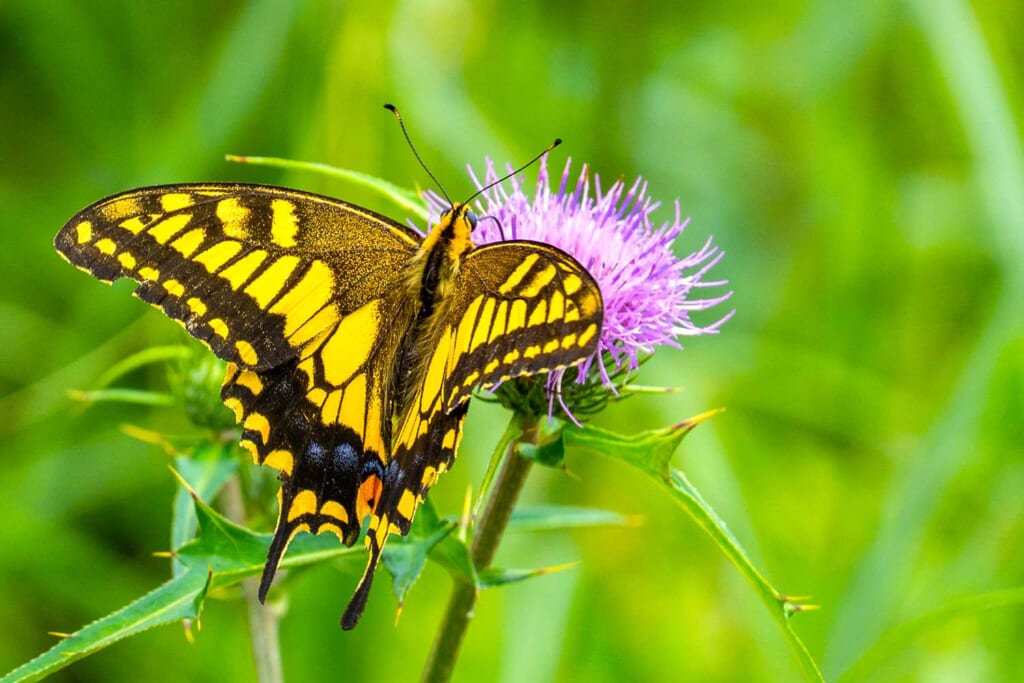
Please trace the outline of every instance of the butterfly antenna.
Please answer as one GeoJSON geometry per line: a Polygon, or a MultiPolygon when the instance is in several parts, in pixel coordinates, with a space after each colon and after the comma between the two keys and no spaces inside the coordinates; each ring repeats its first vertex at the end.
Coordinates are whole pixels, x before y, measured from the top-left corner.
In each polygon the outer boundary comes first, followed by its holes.
{"type": "Polygon", "coordinates": [[[517,175],[531,166],[562,143],[562,138],[556,138],[550,145],[526,163],[498,179],[479,189],[463,203],[468,204],[478,197],[478,196],[508,179],[517,175]]]}
{"type": "Polygon", "coordinates": [[[408,133],[402,117],[397,107],[387,102],[384,107],[394,115],[409,146],[417,160],[451,206],[452,201],[440,182],[427,166],[418,152],[408,133]]]}

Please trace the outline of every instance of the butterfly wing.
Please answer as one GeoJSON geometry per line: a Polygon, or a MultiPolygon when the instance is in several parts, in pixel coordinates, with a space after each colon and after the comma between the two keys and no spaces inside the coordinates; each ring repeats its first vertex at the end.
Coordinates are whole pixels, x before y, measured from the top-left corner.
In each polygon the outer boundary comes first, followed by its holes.
{"type": "Polygon", "coordinates": [[[106,198],[77,213],[57,235],[54,246],[68,261],[107,283],[126,276],[140,283],[134,294],[164,311],[224,360],[257,370],[271,369],[297,356],[300,349],[351,312],[388,290],[396,269],[417,249],[419,239],[412,231],[364,209],[318,195],[269,186],[234,184],[187,184],[138,189],[106,198]]]}
{"type": "Polygon", "coordinates": [[[190,184],[139,189],[107,198],[78,213],[57,235],[54,246],[70,262],[106,282],[126,276],[140,282],[135,295],[163,310],[230,364],[221,395],[243,429],[242,443],[258,461],[281,470],[280,514],[261,584],[262,599],[288,543],[300,530],[333,531],[349,546],[357,539],[362,518],[376,506],[390,450],[390,372],[404,321],[400,298],[393,295],[397,274],[419,245],[412,231],[363,209],[321,196],[274,187],[226,184],[190,184]]]}
{"type": "Polygon", "coordinates": [[[489,388],[514,377],[549,372],[576,364],[596,352],[603,320],[603,307],[600,290],[590,274],[571,256],[549,245],[529,242],[502,242],[478,248],[465,256],[449,301],[445,302],[437,323],[419,343],[421,365],[409,396],[403,399],[393,450],[393,460],[387,465],[380,500],[371,518],[367,542],[371,555],[365,575],[344,615],[342,626],[353,628],[365,604],[375,564],[390,533],[407,534],[417,507],[439,476],[452,465],[461,437],[462,425],[474,387],[489,388]]]}

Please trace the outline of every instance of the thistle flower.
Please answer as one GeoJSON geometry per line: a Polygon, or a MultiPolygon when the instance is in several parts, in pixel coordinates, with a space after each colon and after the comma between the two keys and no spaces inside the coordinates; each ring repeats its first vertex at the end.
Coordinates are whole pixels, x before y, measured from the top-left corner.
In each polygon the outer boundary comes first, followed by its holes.
{"type": "MultiPolygon", "coordinates": [[[[602,336],[596,353],[577,367],[548,374],[544,387],[548,414],[553,413],[555,401],[570,420],[593,404],[593,393],[583,389],[601,386],[606,401],[609,391],[614,394],[645,357],[662,345],[680,347],[677,337],[717,333],[722,324],[732,316],[732,310],[707,325],[693,322],[690,313],[709,310],[729,298],[732,292],[705,298],[691,296],[698,290],[726,285],[726,280],[708,281],[703,278],[724,255],[708,238],[700,249],[681,259],[673,252],[673,243],[690,221],[681,219],[680,205],[676,200],[674,219],[655,228],[650,215],[660,205],[647,195],[647,183],[638,177],[629,188],[618,180],[605,192],[597,175],[590,176],[585,165],[571,187],[571,160],[566,161],[557,190],[552,191],[545,157],[541,160],[537,184],[532,197],[527,195],[520,175],[483,193],[476,207],[478,214],[498,220],[480,220],[472,238],[478,245],[508,239],[527,239],[551,244],[574,256],[593,275],[602,293],[605,311],[602,336]],[[567,371],[574,382],[563,386],[567,371]]],[[[470,175],[478,189],[499,178],[490,158],[482,181],[470,168],[470,175]]],[[[426,193],[432,217],[447,208],[446,202],[433,192],[426,193]]]]}

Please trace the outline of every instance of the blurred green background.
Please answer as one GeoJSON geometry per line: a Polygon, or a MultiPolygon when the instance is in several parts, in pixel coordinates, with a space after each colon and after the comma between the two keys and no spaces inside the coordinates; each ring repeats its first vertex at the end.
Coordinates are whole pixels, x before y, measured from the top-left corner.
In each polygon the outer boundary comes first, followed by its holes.
{"type": "MultiPolygon", "coordinates": [[[[714,273],[730,280],[737,314],[719,336],[687,340],[685,351],[661,350],[639,380],[682,387],[681,394],[633,399],[609,408],[598,422],[623,431],[666,425],[718,405],[728,409],[686,439],[677,460],[771,580],[790,595],[810,594],[822,610],[795,617],[798,630],[831,681],[861,661],[858,675],[886,681],[1023,680],[1024,492],[1024,159],[1020,139],[1024,6],[1014,0],[555,3],[537,2],[31,2],[0,4],[0,201],[4,216],[0,302],[0,671],[7,671],[55,642],[47,631],[71,631],[129,602],[166,579],[168,564],[150,553],[166,549],[173,483],[165,453],[119,432],[122,422],[156,429],[173,421],[164,411],[110,405],[83,410],[67,398],[67,389],[88,387],[113,361],[147,346],[181,340],[178,328],[118,287],[107,288],[60,261],[52,237],[71,214],[100,197],[140,185],[195,180],[262,180],[340,196],[404,219],[380,199],[324,178],[226,164],[224,153],[265,154],[333,163],[411,186],[426,182],[382,102],[400,105],[423,155],[455,197],[469,193],[465,164],[526,159],[558,135],[566,139],[552,159],[586,161],[607,181],[644,175],[667,220],[675,197],[693,220],[678,249],[688,253],[710,233],[728,255],[714,273]]],[[[798,672],[772,620],[719,550],[648,480],[618,464],[586,454],[569,454],[569,470],[535,472],[527,500],[604,507],[645,518],[643,526],[508,537],[498,560],[523,568],[581,560],[576,569],[483,594],[455,677],[461,681],[795,680],[798,672]]],[[[451,585],[443,570],[430,566],[410,597],[397,628],[388,580],[379,580],[358,630],[342,633],[336,622],[361,569],[361,560],[319,566],[294,582],[282,632],[285,672],[290,680],[415,680],[429,648],[451,585]]],[[[254,677],[241,602],[214,599],[192,646],[175,626],[151,631],[72,666],[61,680],[244,681],[254,677]]],[[[457,468],[431,494],[443,514],[458,511],[467,486],[478,483],[504,416],[493,407],[477,405],[457,468]]],[[[136,386],[162,385],[157,371],[132,377],[136,386]]]]}

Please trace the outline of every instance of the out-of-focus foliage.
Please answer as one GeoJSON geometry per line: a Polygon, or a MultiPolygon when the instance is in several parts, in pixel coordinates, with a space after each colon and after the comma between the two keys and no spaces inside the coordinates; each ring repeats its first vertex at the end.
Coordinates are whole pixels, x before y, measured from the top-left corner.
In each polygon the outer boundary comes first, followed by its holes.
{"type": "MultiPolygon", "coordinates": [[[[129,295],[131,286],[105,287],[59,261],[51,238],[68,217],[94,199],[138,185],[206,179],[274,182],[334,194],[404,219],[375,195],[321,177],[228,165],[224,153],[265,154],[327,162],[408,184],[426,182],[382,103],[401,105],[422,153],[453,196],[469,193],[464,164],[527,159],[557,135],[567,141],[557,152],[588,163],[607,180],[644,174],[655,197],[678,198],[694,223],[679,248],[688,253],[709,231],[729,254],[716,271],[731,280],[737,314],[720,336],[691,340],[684,352],[662,351],[644,367],[640,382],[683,386],[679,394],[636,397],[607,409],[598,423],[621,432],[661,426],[720,405],[729,409],[690,435],[676,464],[686,471],[773,583],[794,594],[812,594],[821,611],[796,617],[795,628],[833,679],[877,646],[861,673],[881,680],[1020,679],[1024,616],[1020,598],[971,598],[1024,585],[1024,420],[1024,158],[1021,141],[1024,6],[1010,0],[611,3],[465,2],[40,3],[18,0],[0,5],[0,195],[5,219],[0,297],[0,520],[0,670],[7,671],[52,644],[48,631],[71,631],[165,582],[171,567],[150,553],[167,549],[175,486],[164,451],[120,433],[122,422],[174,433],[186,425],[166,409],[101,404],[83,412],[64,392],[90,385],[117,360],[145,347],[181,340],[179,329],[129,295]]],[[[456,680],[793,680],[798,673],[777,630],[740,576],[676,505],[645,478],[607,459],[569,455],[568,471],[538,471],[528,484],[527,502],[599,507],[647,517],[645,526],[510,536],[498,556],[502,566],[547,566],[581,558],[581,567],[484,594],[456,671],[456,680]]],[[[282,636],[288,679],[414,679],[437,629],[450,581],[432,564],[407,599],[397,629],[388,581],[378,581],[362,624],[349,634],[336,627],[361,563],[319,566],[293,581],[282,636]]],[[[192,646],[175,627],[153,630],[73,665],[80,680],[247,680],[254,676],[240,601],[213,600],[192,646]]],[[[443,515],[460,510],[466,487],[479,482],[504,419],[499,407],[479,403],[472,409],[460,461],[430,496],[443,515]]],[[[134,387],[163,389],[163,372],[143,368],[129,378],[134,387]]]]}

